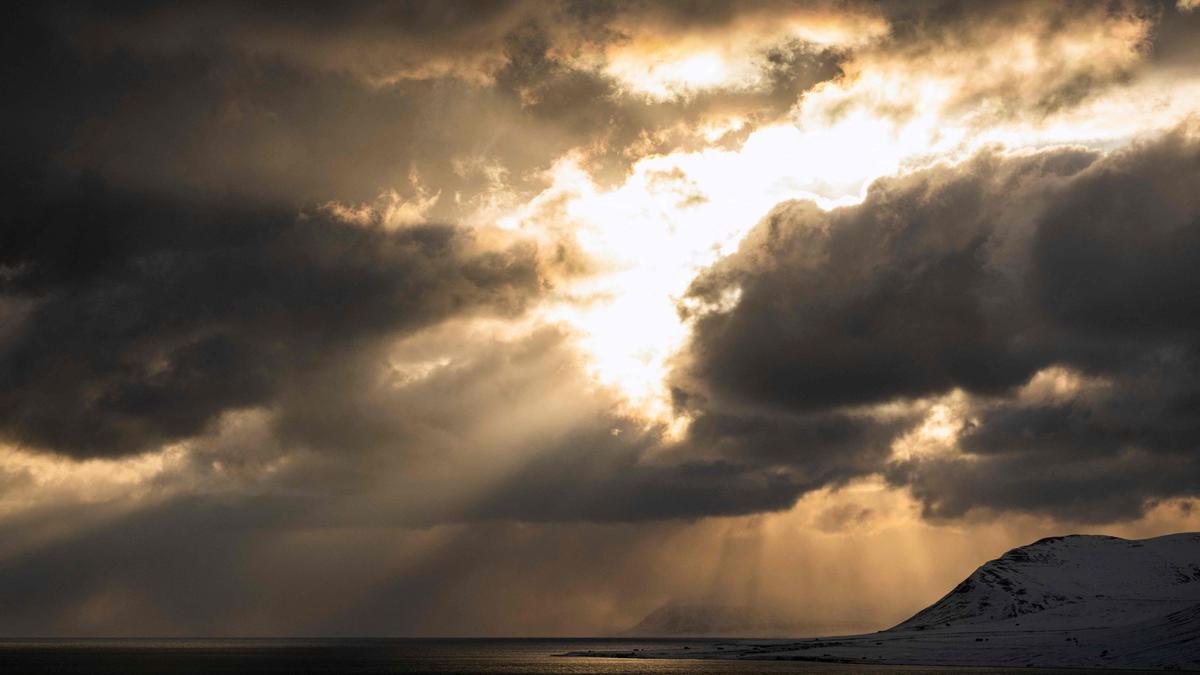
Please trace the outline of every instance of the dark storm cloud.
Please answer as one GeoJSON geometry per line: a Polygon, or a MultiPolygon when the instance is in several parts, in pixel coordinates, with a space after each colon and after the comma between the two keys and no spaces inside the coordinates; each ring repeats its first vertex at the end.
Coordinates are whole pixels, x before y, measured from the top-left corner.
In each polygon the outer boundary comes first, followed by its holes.
{"type": "Polygon", "coordinates": [[[569,439],[529,464],[471,515],[540,520],[634,520],[783,510],[805,492],[877,473],[914,492],[931,518],[959,517],[975,507],[1050,513],[1075,520],[1102,522],[1135,517],[1156,500],[1195,494],[1200,475],[1187,459],[1200,441],[1197,300],[1200,290],[1194,270],[1200,259],[1200,205],[1189,189],[1200,176],[1200,145],[1187,127],[1104,160],[1094,151],[1063,149],[1009,156],[988,151],[970,161],[876,182],[863,205],[825,212],[804,201],[780,205],[749,236],[738,251],[695,280],[688,298],[711,308],[735,288],[742,294],[734,310],[698,311],[693,339],[674,375],[676,405],[693,418],[686,439],[675,443],[641,435],[618,421],[569,439]],[[895,459],[891,444],[921,421],[915,409],[872,407],[940,395],[958,389],[971,397],[959,456],[895,459]],[[1036,373],[1056,366],[1097,382],[1060,401],[1018,395],[1036,373]]]}
{"type": "Polygon", "coordinates": [[[702,143],[693,126],[713,116],[736,113],[762,123],[782,116],[804,89],[836,75],[841,54],[802,44],[778,45],[764,62],[771,85],[759,92],[712,92],[690,100],[655,102],[625,93],[610,76],[575,59],[581,49],[600,50],[630,38],[612,25],[618,21],[634,25],[654,6],[594,4],[418,2],[276,7],[240,3],[125,5],[57,3],[19,8],[6,21],[4,77],[10,93],[4,113],[6,127],[15,131],[8,153],[34,152],[66,168],[96,170],[117,183],[158,191],[220,193],[248,191],[290,205],[324,201],[363,202],[391,189],[412,198],[414,176],[437,200],[430,215],[447,220],[461,217],[498,188],[524,193],[544,187],[538,172],[575,147],[615,179],[642,154],[702,143]]]}
{"type": "Polygon", "coordinates": [[[320,212],[299,215],[228,200],[218,204],[179,202],[114,191],[87,177],[56,186],[25,185],[21,200],[10,204],[3,236],[4,298],[12,304],[0,368],[0,426],[8,440],[79,456],[124,454],[195,435],[222,411],[270,403],[292,374],[341,357],[374,339],[418,328],[446,317],[479,310],[514,314],[542,288],[534,248],[525,245],[486,251],[468,233],[440,224],[394,230],[345,222],[320,212]]]}
{"type": "MultiPolygon", "coordinates": [[[[343,222],[318,205],[333,200],[358,204],[387,189],[440,195],[432,213],[447,216],[495,187],[471,162],[501,161],[517,191],[537,184],[536,172],[574,146],[592,149],[591,162],[618,175],[637,154],[689,146],[689,126],[725,111],[775,120],[816,83],[837,78],[850,53],[799,42],[763,47],[768,86],[758,91],[710,91],[661,102],[629,95],[610,77],[571,58],[581,49],[636,41],[636,26],[701,35],[781,12],[776,4],[700,3],[677,5],[646,3],[453,3],[361,4],[320,11],[298,4],[280,12],[236,4],[101,7],[67,3],[24,9],[6,25],[4,75],[13,93],[2,112],[13,137],[1,160],[12,193],[2,238],[6,325],[0,420],[8,439],[77,456],[121,454],[203,434],[224,411],[286,402],[275,421],[280,438],[303,446],[365,448],[412,436],[387,395],[349,396],[337,392],[367,390],[379,342],[465,312],[517,313],[542,284],[533,250],[519,246],[487,250],[455,227],[431,225],[390,231],[343,222]],[[300,380],[330,394],[303,398],[289,387],[300,380]]],[[[690,366],[680,373],[679,402],[696,419],[692,433],[661,468],[637,460],[657,439],[590,426],[568,445],[597,448],[575,473],[549,451],[512,484],[545,486],[494,495],[495,512],[519,517],[629,519],[777,509],[803,491],[878,470],[890,439],[912,420],[883,421],[845,409],[961,388],[986,397],[1009,391],[1049,363],[1100,372],[1102,363],[1138,363],[1150,338],[1180,342],[1172,313],[1192,290],[1169,282],[1186,275],[1189,248],[1171,240],[1166,250],[1115,240],[1112,248],[1144,258],[1113,290],[1058,275],[1081,232],[1039,228],[1036,265],[1003,248],[997,222],[1016,217],[1004,200],[1063,200],[1057,186],[1095,158],[1087,152],[1064,152],[1017,161],[992,159],[879,184],[863,207],[825,216],[803,205],[782,206],[754,235],[743,256],[719,266],[695,283],[692,295],[715,302],[733,284],[745,292],[735,313],[700,316],[690,366]],[[1151,337],[1108,335],[1095,321],[1138,325],[1151,337]],[[559,508],[547,504],[553,491],[580,496],[559,508]],[[637,494],[609,500],[604,491],[620,488],[637,494]],[[666,486],[659,497],[638,497],[653,485],[666,486]]],[[[888,9],[894,27],[881,43],[916,63],[974,29],[986,34],[1014,19],[1013,10],[969,11],[951,2],[888,9]]],[[[1139,8],[1119,4],[1104,16],[1137,19],[1139,8]]],[[[1067,9],[1037,13],[1069,25],[1067,9]]],[[[1113,265],[1096,249],[1092,269],[1113,265]]],[[[1187,382],[1178,383],[1177,400],[1190,401],[1187,382]]],[[[821,13],[825,5],[787,6],[821,13]]]]}
{"type": "Polygon", "coordinates": [[[677,373],[683,405],[706,414],[763,410],[835,414],[845,409],[965,390],[973,398],[961,441],[963,456],[899,460],[886,467],[891,482],[911,487],[931,516],[958,516],[975,506],[1046,512],[1095,522],[1136,516],[1155,499],[1196,494],[1200,473],[1189,459],[1200,443],[1200,361],[1200,203],[1193,188],[1200,179],[1200,144],[1190,126],[1101,160],[1093,153],[1061,149],[1008,158],[987,153],[967,163],[876,182],[862,205],[824,213],[805,203],[782,204],[750,234],[738,252],[695,281],[691,298],[713,304],[735,287],[742,295],[734,310],[700,312],[688,357],[677,373]],[[1073,392],[1067,400],[1037,400],[1016,395],[1035,373],[1055,365],[1104,383],[1073,392]]]}
{"type": "Polygon", "coordinates": [[[761,466],[720,460],[671,462],[660,467],[640,461],[649,446],[614,436],[606,429],[598,429],[590,434],[579,434],[567,440],[567,445],[528,462],[518,475],[483,500],[469,517],[481,519],[515,519],[525,521],[638,521],[685,518],[692,519],[716,515],[738,515],[787,509],[805,488],[784,472],[761,466]]]}
{"type": "MultiPolygon", "coordinates": [[[[668,41],[740,30],[741,22],[785,15],[837,17],[836,7],[822,3],[483,3],[358,3],[331,8],[292,4],[286,10],[236,3],[125,5],[58,3],[20,9],[6,24],[4,77],[11,90],[4,123],[15,131],[11,151],[35,149],[68,169],[91,169],[120,184],[167,192],[226,193],[248,191],[291,206],[333,200],[358,204],[390,190],[411,199],[418,187],[439,198],[429,208],[432,217],[450,221],[469,213],[498,188],[526,195],[544,186],[540,171],[572,149],[585,150],[585,162],[604,181],[620,179],[633,161],[649,153],[699,148],[708,143],[696,129],[707,121],[737,116],[746,123],[724,142],[735,144],[758,125],[779,121],[815,84],[837,80],[853,50],[794,41],[761,45],[762,86],[749,90],[717,88],[663,101],[632,94],[595,64],[576,57],[593,51],[602,64],[605,48],[640,44],[647,36],[668,41]]],[[[896,34],[879,43],[921,67],[930,43],[1010,23],[1009,13],[984,21],[974,12],[922,5],[898,14],[896,34]]],[[[1006,100],[1020,100],[1011,78],[988,92],[1006,100]]],[[[839,7],[870,16],[870,5],[839,7]]]]}
{"type": "MultiPolygon", "coordinates": [[[[453,220],[476,205],[473,199],[497,188],[496,169],[504,171],[503,186],[523,194],[542,186],[538,172],[572,149],[584,149],[587,162],[607,180],[621,177],[631,162],[648,153],[703,146],[697,125],[726,116],[744,118],[743,135],[758,125],[779,121],[816,83],[838,81],[847,62],[900,63],[910,74],[947,67],[933,56],[976,47],[1015,25],[1032,27],[1041,58],[1052,61],[1057,28],[1072,36],[1124,22],[1150,22],[1156,13],[1133,3],[1112,6],[1046,4],[989,6],[936,3],[875,6],[855,3],[409,2],[271,6],[244,3],[158,4],[53,3],[16,9],[5,24],[4,75],[10,93],[4,113],[15,150],[35,146],[64,166],[97,170],[112,180],[159,190],[221,192],[246,190],[289,204],[331,200],[360,203],[390,189],[411,198],[413,170],[431,194],[441,194],[431,214],[453,220]],[[722,32],[776,24],[792,17],[835,23],[847,15],[872,18],[884,10],[893,23],[889,34],[860,48],[819,46],[796,39],[761,45],[753,57],[764,75],[761,87],[716,89],[662,101],[632,94],[602,68],[606,49],[687,38],[720,45],[722,32]]],[[[960,107],[998,100],[1011,115],[1044,105],[1035,95],[1075,103],[1128,75],[1125,61],[1114,65],[1084,59],[1034,73],[1013,70],[1003,77],[979,77],[964,87],[960,107]]],[[[869,34],[849,23],[846,33],[857,40],[869,34]]]]}
{"type": "Polygon", "coordinates": [[[9,93],[1,114],[10,139],[0,157],[0,173],[8,195],[0,238],[4,326],[0,366],[0,434],[8,441],[74,456],[120,455],[199,435],[225,411],[271,404],[295,374],[339,360],[354,360],[373,343],[467,312],[516,313],[543,287],[534,247],[519,244],[481,245],[469,231],[448,225],[392,226],[385,222],[349,222],[321,203],[332,198],[365,198],[389,183],[388,171],[408,172],[406,152],[393,159],[358,151],[381,135],[380,123],[392,112],[409,118],[392,132],[416,138],[411,98],[404,94],[380,93],[343,76],[306,73],[280,64],[246,62],[214,45],[155,56],[119,46],[89,50],[78,46],[104,25],[171,11],[157,6],[149,15],[108,13],[95,6],[55,4],[19,9],[5,24],[3,74],[9,93]],[[327,180],[349,167],[350,181],[368,186],[356,193],[327,180]],[[362,120],[346,109],[369,104],[362,120]]]}
{"type": "MultiPolygon", "coordinates": [[[[179,29],[195,39],[170,49],[150,49],[137,33],[126,35],[111,25],[151,20],[138,14],[110,16],[94,7],[52,4],[45,10],[29,7],[6,23],[5,76],[12,94],[4,111],[7,127],[18,131],[5,153],[9,161],[52,160],[58,168],[96,171],[121,185],[174,194],[246,193],[291,207],[333,200],[355,203],[369,200],[390,189],[411,197],[410,175],[415,168],[435,192],[443,191],[441,216],[452,216],[453,191],[479,192],[488,186],[479,176],[456,175],[452,160],[486,154],[503,154],[507,166],[520,173],[547,162],[550,148],[540,143],[512,143],[496,131],[516,124],[520,113],[498,99],[496,92],[452,79],[415,80],[395,87],[376,87],[349,73],[255,52],[212,38],[240,25],[237,15],[212,9],[215,25],[210,32],[184,21],[179,29]],[[99,46],[89,46],[79,35],[106,34],[107,26],[115,37],[99,46]]],[[[199,9],[160,6],[151,15],[167,18],[199,9]]],[[[321,14],[293,9],[314,24],[321,14]]],[[[293,14],[285,12],[276,21],[286,24],[293,14]]],[[[267,18],[255,12],[246,20],[267,18]]]]}
{"type": "MultiPolygon", "coordinates": [[[[12,91],[7,112],[21,129],[21,141],[47,144],[65,161],[173,189],[199,186],[219,190],[252,182],[256,190],[287,199],[365,199],[403,182],[415,162],[439,190],[481,189],[449,169],[450,160],[484,154],[500,160],[515,175],[545,165],[573,146],[610,145],[618,155],[630,138],[677,124],[671,113],[709,108],[711,103],[657,107],[623,97],[603,74],[570,61],[582,44],[597,47],[630,39],[610,24],[642,24],[642,15],[659,16],[661,7],[638,3],[410,2],[274,7],[245,3],[113,4],[55,3],[18,9],[7,21],[5,75],[12,91]]],[[[769,92],[776,113],[790,105],[803,86],[832,75],[832,53],[797,65],[803,46],[785,45],[771,58],[773,78],[789,87],[769,92]]],[[[765,8],[705,2],[669,18],[673,28],[683,30],[692,22],[714,29],[750,9],[762,14],[765,8]]],[[[764,97],[735,97],[725,108],[757,110],[764,97]]]]}
{"type": "Polygon", "coordinates": [[[488,520],[626,522],[730,516],[782,511],[791,507],[799,496],[822,487],[843,485],[850,479],[873,472],[887,456],[890,437],[900,429],[899,424],[832,416],[809,419],[784,416],[746,416],[703,414],[695,420],[686,440],[672,444],[655,435],[639,437],[637,427],[628,423],[577,434],[526,464],[521,471],[483,499],[466,518],[488,520]]]}
{"type": "Polygon", "coordinates": [[[695,280],[689,294],[711,304],[731,289],[740,289],[741,297],[735,310],[698,316],[690,372],[705,383],[705,391],[720,404],[778,407],[789,410],[819,410],[884,402],[903,396],[924,396],[959,384],[983,391],[1000,391],[1027,380],[1037,366],[1033,346],[1012,339],[1019,326],[997,319],[1025,311],[1001,270],[988,264],[989,247],[996,247],[1008,233],[996,233],[1014,195],[1027,189],[1031,198],[1095,158],[1091,153],[1069,152],[1008,162],[986,155],[963,167],[949,167],[875,183],[863,205],[825,213],[806,201],[779,205],[745,240],[738,253],[695,280]]]}
{"type": "MultiPolygon", "coordinates": [[[[618,40],[608,25],[615,17],[658,10],[640,6],[426,3],[346,6],[327,12],[300,5],[279,13],[241,4],[128,6],[53,3],[19,8],[4,25],[3,75],[10,94],[0,113],[11,137],[0,157],[0,172],[10,196],[0,237],[5,319],[0,427],[8,440],[76,456],[120,455],[203,434],[224,411],[273,404],[300,373],[327,373],[340,388],[361,385],[374,342],[460,314],[481,311],[515,314],[544,284],[532,248],[516,245],[488,250],[466,232],[444,224],[386,230],[347,222],[325,203],[360,204],[387,190],[438,196],[430,216],[459,216],[458,197],[468,204],[497,186],[470,162],[500,161],[518,189],[571,146],[597,147],[620,167],[631,161],[624,148],[650,131],[700,119],[710,109],[766,106],[781,114],[799,90],[833,74],[834,55],[797,46],[776,57],[778,87],[770,92],[687,103],[626,99],[605,76],[564,61],[564,40],[618,40]]],[[[329,443],[368,436],[351,429],[316,430],[319,413],[301,425],[283,411],[280,430],[329,443]]],[[[378,414],[362,428],[382,432],[395,425],[377,405],[359,401],[378,414]]],[[[703,23],[719,25],[730,13],[709,8],[703,23]]]]}
{"type": "MultiPolygon", "coordinates": [[[[588,268],[564,241],[553,256],[513,236],[458,223],[491,205],[516,206],[546,186],[545,169],[574,150],[599,182],[618,181],[644,155],[712,146],[702,127],[736,117],[746,123],[714,143],[732,150],[757,127],[786,120],[809,95],[832,117],[859,107],[895,119],[919,113],[920,97],[898,86],[900,103],[854,89],[874,67],[894,84],[932,74],[953,91],[945,117],[961,113],[983,123],[1051,116],[1136,77],[1191,71],[1197,13],[1134,3],[465,2],[436,0],[398,3],[40,3],[11,8],[0,26],[1,127],[0,160],[0,502],[0,635],[444,634],[617,628],[669,587],[703,586],[702,576],[683,574],[671,535],[703,518],[785,511],[805,494],[876,474],[912,492],[931,519],[957,519],[980,507],[1107,522],[1137,516],[1154,500],[1198,495],[1200,430],[1200,144],[1187,129],[1110,157],[1071,148],[1010,156],[997,153],[875,183],[863,205],[826,213],[807,203],[780,204],[734,255],[699,276],[689,292],[696,333],[672,373],[674,403],[692,422],[679,439],[597,383],[567,327],[519,325],[562,277],[588,268]],[[657,98],[637,93],[605,67],[611,51],[627,48],[650,62],[675,47],[741,46],[762,79],[657,98]],[[899,458],[892,444],[922,423],[922,399],[962,389],[966,417],[957,452],[899,458]],[[827,43],[762,36],[793,18],[846,30],[827,43]],[[1032,394],[1031,376],[1058,367],[1083,383],[1063,394],[1032,394]]],[[[814,511],[816,527],[844,533],[886,512],[854,502],[814,511]]]]}
{"type": "MultiPolygon", "coordinates": [[[[418,381],[396,388],[378,376],[379,355],[298,376],[296,388],[281,394],[272,430],[286,448],[318,450],[314,456],[292,456],[293,464],[256,485],[269,492],[335,495],[353,491],[372,494],[362,512],[352,506],[336,518],[380,524],[429,525],[448,522],[632,522],[746,514],[787,509],[801,493],[852,475],[840,462],[818,467],[817,453],[832,457],[840,450],[878,458],[887,450],[888,425],[865,425],[847,420],[735,420],[733,430],[712,419],[699,422],[693,440],[682,444],[667,439],[661,426],[621,412],[614,392],[595,391],[566,333],[547,328],[513,344],[463,345],[463,353],[418,381]],[[789,469],[798,443],[813,449],[803,473],[789,469]],[[353,452],[354,462],[344,462],[345,452],[353,452]]],[[[248,454],[244,446],[228,448],[206,443],[195,455],[199,474],[216,458],[225,466],[248,454]]]]}
{"type": "Polygon", "coordinates": [[[1043,448],[1032,448],[1027,452],[1018,452],[979,461],[938,458],[916,463],[901,463],[891,468],[887,478],[895,485],[910,485],[912,493],[922,504],[924,517],[937,521],[958,519],[977,506],[999,511],[1046,514],[1077,523],[1099,524],[1136,519],[1157,503],[1175,497],[1194,497],[1197,491],[1197,473],[1187,453],[1164,457],[1157,455],[1103,456],[1100,451],[1090,456],[1064,459],[1046,455],[1043,448]]]}

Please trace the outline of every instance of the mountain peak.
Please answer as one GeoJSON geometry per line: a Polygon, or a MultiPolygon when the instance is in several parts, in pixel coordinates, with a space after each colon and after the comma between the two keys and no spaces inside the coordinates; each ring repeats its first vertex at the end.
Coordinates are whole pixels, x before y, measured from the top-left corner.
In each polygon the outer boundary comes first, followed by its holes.
{"type": "Polygon", "coordinates": [[[1050,537],[1011,550],[981,566],[937,602],[894,628],[921,630],[977,624],[1045,625],[1054,628],[1081,627],[1102,617],[1133,621],[1166,608],[1200,602],[1200,534],[1185,533],[1143,540],[1130,540],[1104,535],[1074,535],[1050,537]]]}

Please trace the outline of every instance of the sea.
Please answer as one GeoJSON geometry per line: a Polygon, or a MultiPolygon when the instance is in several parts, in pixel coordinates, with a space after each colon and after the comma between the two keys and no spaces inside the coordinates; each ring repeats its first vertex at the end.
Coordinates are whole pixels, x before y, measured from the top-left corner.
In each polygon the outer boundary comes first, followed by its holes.
{"type": "Polygon", "coordinates": [[[271,673],[327,674],[456,673],[504,674],[725,673],[873,673],[890,674],[949,673],[1030,674],[1032,669],[974,669],[797,662],[770,662],[681,659],[662,660],[563,656],[566,652],[593,650],[652,650],[712,643],[713,640],[584,638],[536,639],[452,639],[0,639],[0,674],[116,674],[127,675],[183,673],[192,674],[271,673]]]}

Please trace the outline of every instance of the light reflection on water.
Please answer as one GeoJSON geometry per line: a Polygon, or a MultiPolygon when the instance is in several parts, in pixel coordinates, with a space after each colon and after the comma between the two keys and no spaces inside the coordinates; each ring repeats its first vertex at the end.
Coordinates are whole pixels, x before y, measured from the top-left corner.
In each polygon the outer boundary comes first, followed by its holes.
{"type": "Polygon", "coordinates": [[[902,674],[964,672],[1000,674],[1032,672],[1028,669],[965,669],[796,662],[697,660],[660,660],[558,656],[568,651],[658,649],[708,643],[712,640],[544,639],[219,639],[212,640],[162,639],[30,640],[0,640],[0,672],[11,673],[310,673],[531,673],[599,674],[616,673],[871,673],[902,674]]]}

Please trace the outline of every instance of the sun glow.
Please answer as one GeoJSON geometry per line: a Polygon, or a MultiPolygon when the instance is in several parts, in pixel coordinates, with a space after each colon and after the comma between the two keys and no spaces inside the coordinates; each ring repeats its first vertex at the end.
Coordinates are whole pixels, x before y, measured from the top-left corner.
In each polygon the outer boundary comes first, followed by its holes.
{"type": "Polygon", "coordinates": [[[641,58],[619,55],[612,60],[606,70],[608,74],[627,84],[632,91],[659,99],[665,99],[697,91],[735,83],[744,87],[758,82],[759,74],[753,64],[735,62],[716,52],[702,52],[649,62],[641,58]]]}
{"type": "MultiPolygon", "coordinates": [[[[988,145],[1016,150],[1074,143],[1105,150],[1146,132],[1174,126],[1200,103],[1200,83],[1144,81],[1055,115],[1015,116],[981,125],[984,108],[959,106],[958,73],[892,77],[886,72],[860,72],[815,88],[792,110],[789,121],[757,127],[735,149],[718,143],[722,129],[737,128],[746,121],[696,123],[696,135],[711,145],[704,150],[647,156],[636,162],[622,184],[602,188],[586,170],[586,155],[574,154],[561,159],[548,171],[549,187],[532,200],[498,217],[504,227],[553,239],[568,232],[599,272],[559,284],[556,301],[544,305],[538,318],[572,327],[599,383],[618,388],[637,412],[653,421],[674,422],[664,384],[670,360],[688,338],[690,327],[678,312],[689,285],[699,271],[735,250],[746,233],[779,202],[807,198],[825,210],[859,203],[873,179],[942,162],[959,162],[988,145]]],[[[692,52],[679,60],[629,61],[624,82],[642,82],[649,92],[671,93],[673,87],[726,86],[730,77],[751,83],[754,73],[739,72],[720,51],[692,52]]],[[[722,300],[721,312],[736,307],[736,294],[722,300]]]]}
{"type": "MultiPolygon", "coordinates": [[[[641,414],[660,420],[670,417],[663,381],[669,360],[688,337],[689,326],[679,317],[678,306],[697,272],[735,249],[743,237],[775,204],[791,199],[810,199],[825,209],[858,202],[870,179],[899,170],[905,161],[929,146],[929,130],[918,125],[899,127],[887,120],[851,115],[830,126],[808,129],[791,123],[757,129],[737,150],[710,148],[701,151],[648,157],[636,163],[626,181],[613,189],[601,189],[583,168],[579,156],[563,159],[550,170],[551,186],[515,214],[503,220],[507,227],[529,231],[570,229],[583,252],[601,266],[600,272],[559,288],[560,301],[546,307],[541,319],[567,323],[576,331],[599,381],[619,387],[641,414]]],[[[736,304],[736,296],[723,303],[727,309],[736,304]]]]}
{"type": "Polygon", "coordinates": [[[958,389],[948,394],[933,399],[927,402],[922,421],[908,432],[896,439],[892,446],[893,457],[898,460],[905,461],[913,459],[957,454],[958,437],[966,423],[969,408],[967,395],[958,389]]]}
{"type": "Polygon", "coordinates": [[[843,8],[836,12],[817,6],[791,6],[778,3],[768,5],[760,11],[748,11],[717,31],[700,23],[681,30],[670,22],[623,23],[615,27],[627,39],[606,46],[601,53],[588,55],[584,60],[613,78],[627,91],[657,100],[683,98],[711,90],[751,90],[768,86],[768,55],[772,50],[842,48],[864,45],[887,33],[888,24],[872,12],[843,8]]]}

